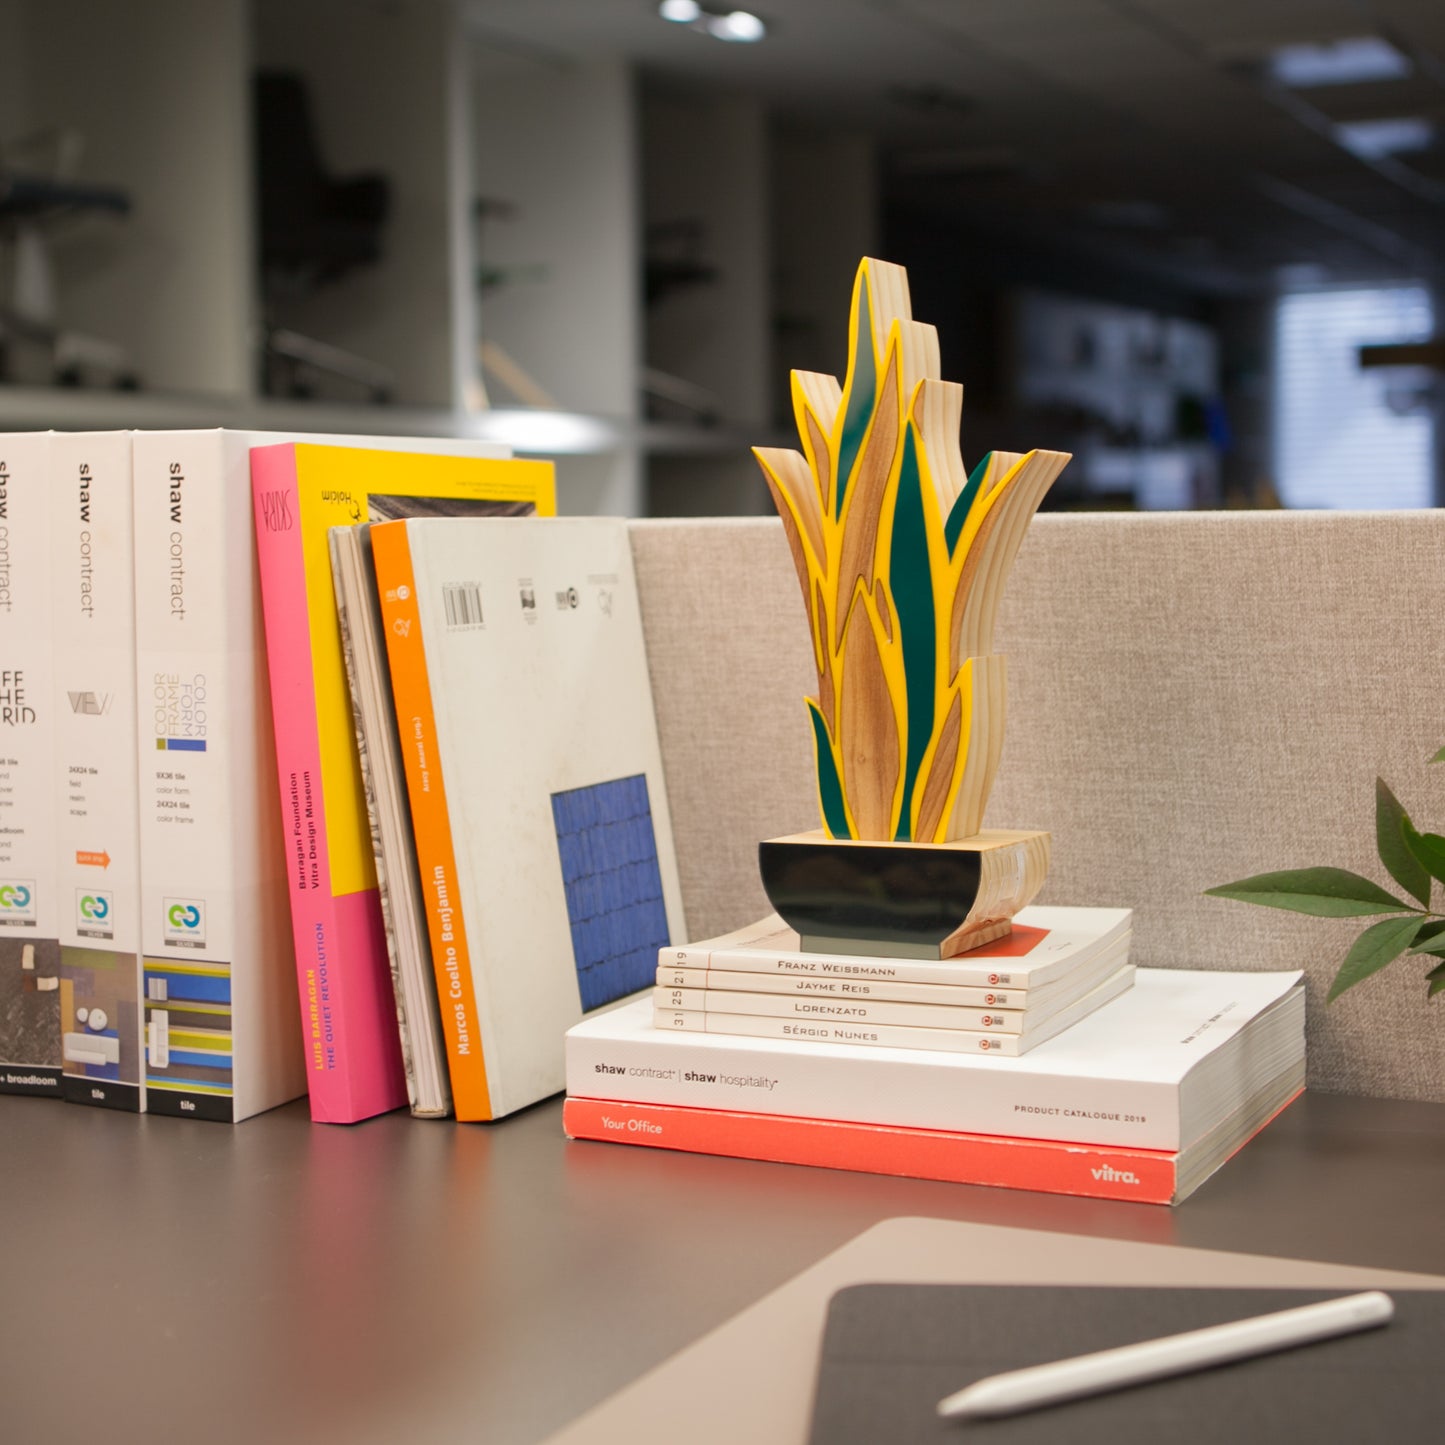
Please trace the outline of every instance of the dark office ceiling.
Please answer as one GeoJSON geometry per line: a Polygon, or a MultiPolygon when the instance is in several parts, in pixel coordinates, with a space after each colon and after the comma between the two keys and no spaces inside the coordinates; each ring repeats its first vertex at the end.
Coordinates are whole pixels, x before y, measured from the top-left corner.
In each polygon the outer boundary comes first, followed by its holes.
{"type": "Polygon", "coordinates": [[[486,43],[565,61],[606,55],[627,57],[651,80],[757,94],[788,125],[858,129],[876,136],[888,205],[970,233],[1107,259],[1206,293],[1253,291],[1288,281],[1435,275],[1445,257],[1445,0],[757,0],[771,34],[759,44],[727,44],[658,18],[656,0],[468,0],[471,33],[486,43]],[[1281,45],[1324,45],[1361,36],[1383,38],[1402,58],[1397,75],[1371,82],[1287,87],[1271,78],[1269,58],[1281,45]],[[1368,156],[1348,147],[1341,124],[1402,118],[1428,133],[1424,149],[1368,156]]]}

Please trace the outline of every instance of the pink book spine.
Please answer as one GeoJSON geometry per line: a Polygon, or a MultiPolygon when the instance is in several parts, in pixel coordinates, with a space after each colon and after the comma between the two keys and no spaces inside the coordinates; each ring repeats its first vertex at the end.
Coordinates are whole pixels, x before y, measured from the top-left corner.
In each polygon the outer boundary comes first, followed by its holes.
{"type": "Polygon", "coordinates": [[[625,1143],[768,1162],[797,1164],[947,1182],[1159,1204],[1172,1203],[1177,1185],[1177,1158],[1168,1152],[863,1124],[690,1107],[626,1103],[570,1096],[564,1102],[563,1127],[568,1137],[625,1143]]]}
{"type": "Polygon", "coordinates": [[[350,1123],[406,1104],[391,990],[374,987],[373,973],[387,982],[384,935],[375,898],[335,898],[330,873],[302,535],[293,445],[253,448],[250,465],[295,955],[311,1117],[315,1122],[350,1123]]]}

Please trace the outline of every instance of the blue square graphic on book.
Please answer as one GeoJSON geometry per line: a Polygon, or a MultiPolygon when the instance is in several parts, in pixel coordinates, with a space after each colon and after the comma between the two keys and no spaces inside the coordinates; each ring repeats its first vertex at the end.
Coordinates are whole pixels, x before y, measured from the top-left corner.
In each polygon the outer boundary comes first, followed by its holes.
{"type": "Polygon", "coordinates": [[[551,800],[583,1011],[589,1010],[650,986],[655,980],[658,950],[670,942],[646,777],[641,774],[553,794],[551,800]]]}

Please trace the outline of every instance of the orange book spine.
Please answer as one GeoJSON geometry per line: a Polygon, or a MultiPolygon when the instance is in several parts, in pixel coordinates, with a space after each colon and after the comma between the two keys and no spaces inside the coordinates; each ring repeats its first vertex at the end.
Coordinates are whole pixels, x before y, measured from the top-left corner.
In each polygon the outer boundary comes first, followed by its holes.
{"type": "Polygon", "coordinates": [[[401,520],[372,526],[373,554],[412,820],[456,1117],[462,1121],[490,1120],[492,1111],[474,989],[465,920],[456,899],[457,866],[438,746],[437,730],[406,523],[401,520]]]}
{"type": "Polygon", "coordinates": [[[570,1138],[612,1141],[768,1162],[796,1164],[948,1182],[1159,1204],[1173,1203],[1177,1186],[1177,1158],[1172,1152],[1110,1147],[689,1107],[629,1103],[569,1096],[564,1103],[563,1130],[570,1138]]]}

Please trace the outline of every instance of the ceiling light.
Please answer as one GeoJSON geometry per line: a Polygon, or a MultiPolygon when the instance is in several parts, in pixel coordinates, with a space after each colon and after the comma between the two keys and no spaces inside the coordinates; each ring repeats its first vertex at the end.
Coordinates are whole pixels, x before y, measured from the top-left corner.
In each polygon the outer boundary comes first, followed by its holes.
{"type": "Polygon", "coordinates": [[[1400,117],[1368,120],[1337,124],[1334,128],[1335,137],[1342,146],[1356,155],[1368,159],[1376,159],[1392,155],[1423,151],[1431,148],[1435,139],[1435,126],[1423,117],[1400,117]]]}
{"type": "Polygon", "coordinates": [[[681,24],[725,42],[748,43],[760,41],[766,36],[767,28],[763,20],[753,13],[741,10],[724,11],[705,7],[696,0],[661,0],[658,13],[663,20],[681,24]]]}
{"type": "Polygon", "coordinates": [[[1398,79],[1411,73],[1412,66],[1407,56],[1379,37],[1362,36],[1315,44],[1289,44],[1275,49],[1269,57],[1268,68],[1272,79],[1285,86],[1295,88],[1350,84],[1398,79]]]}
{"type": "Polygon", "coordinates": [[[708,33],[718,39],[730,42],[750,43],[762,40],[767,32],[764,22],[754,14],[740,10],[735,10],[723,15],[709,16],[707,22],[708,33]]]}

